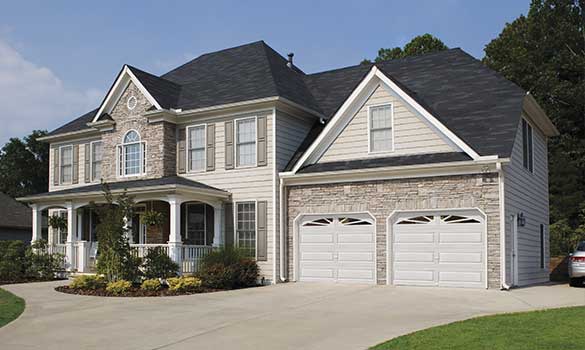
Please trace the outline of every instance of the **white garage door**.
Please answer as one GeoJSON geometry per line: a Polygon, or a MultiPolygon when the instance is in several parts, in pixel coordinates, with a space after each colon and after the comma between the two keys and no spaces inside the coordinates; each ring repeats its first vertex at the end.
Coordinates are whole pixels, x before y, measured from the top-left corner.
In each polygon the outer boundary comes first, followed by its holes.
{"type": "Polygon", "coordinates": [[[299,281],[308,281],[375,283],[375,228],[374,221],[368,214],[342,216],[338,215],[312,216],[305,216],[299,223],[297,276],[299,281]]]}
{"type": "Polygon", "coordinates": [[[440,212],[420,214],[402,214],[394,221],[393,230],[393,253],[392,279],[394,284],[401,285],[413,285],[484,288],[485,284],[485,230],[484,219],[476,212],[440,212]]]}

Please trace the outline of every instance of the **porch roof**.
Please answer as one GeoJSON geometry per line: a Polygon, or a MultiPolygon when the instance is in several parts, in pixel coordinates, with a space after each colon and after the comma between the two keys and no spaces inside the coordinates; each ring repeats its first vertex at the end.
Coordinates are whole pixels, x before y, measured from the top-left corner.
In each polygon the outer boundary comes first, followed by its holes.
{"type": "MultiPolygon", "coordinates": [[[[169,176],[153,179],[149,179],[133,180],[107,183],[112,193],[118,193],[127,190],[129,194],[157,192],[182,192],[203,194],[221,199],[225,199],[231,196],[229,192],[199,182],[178,176],[169,176]]],[[[47,192],[19,198],[16,199],[23,202],[36,202],[45,200],[60,199],[72,199],[80,197],[86,197],[98,195],[102,195],[102,184],[95,184],[91,185],[75,187],[57,191],[47,192]]]]}

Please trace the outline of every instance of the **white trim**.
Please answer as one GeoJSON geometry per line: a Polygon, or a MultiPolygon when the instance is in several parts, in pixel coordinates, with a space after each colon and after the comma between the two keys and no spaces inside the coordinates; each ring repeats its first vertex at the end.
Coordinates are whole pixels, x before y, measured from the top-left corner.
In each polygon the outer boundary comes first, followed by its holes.
{"type": "MultiPolygon", "coordinates": [[[[73,172],[74,163],[73,144],[66,144],[68,145],[63,145],[59,146],[59,163],[58,184],[59,186],[68,185],[72,185],[73,183],[73,176],[74,170],[73,172]],[[66,182],[65,181],[64,182],[62,177],[63,173],[62,169],[63,165],[62,158],[62,149],[64,149],[65,148],[71,148],[71,175],[70,173],[71,180],[66,182]]],[[[55,174],[53,174],[54,178],[55,174]]]]}
{"type": "Polygon", "coordinates": [[[512,220],[511,227],[511,234],[512,248],[510,253],[511,257],[511,285],[515,286],[518,285],[518,228],[517,219],[518,217],[516,213],[511,215],[512,220]]]}
{"type": "Polygon", "coordinates": [[[148,155],[147,153],[148,149],[146,140],[143,140],[139,132],[135,129],[128,129],[123,135],[121,144],[116,145],[117,153],[116,161],[118,165],[117,172],[117,178],[129,178],[138,177],[142,176],[147,175],[147,163],[148,155]],[[136,145],[136,144],[140,145],[140,156],[139,173],[135,174],[126,174],[126,157],[125,146],[136,145]],[[126,137],[130,132],[135,132],[138,136],[140,140],[127,143],[124,142],[126,137]]]}
{"type": "Polygon", "coordinates": [[[258,155],[258,143],[257,116],[247,116],[249,117],[234,118],[234,133],[233,137],[234,137],[233,144],[235,149],[234,152],[235,159],[234,160],[234,169],[239,169],[252,168],[257,167],[258,155]],[[254,164],[247,165],[241,166],[238,165],[238,122],[248,119],[254,119],[254,126],[255,138],[254,145],[255,143],[254,149],[255,155],[254,164]]]}
{"type": "Polygon", "coordinates": [[[373,270],[374,270],[374,284],[376,285],[378,281],[377,264],[377,247],[378,243],[377,238],[377,219],[371,212],[366,210],[367,211],[331,212],[301,213],[297,215],[293,221],[293,240],[292,244],[293,252],[293,281],[298,282],[299,280],[299,249],[298,245],[299,243],[300,223],[302,218],[308,216],[333,216],[335,217],[353,215],[369,215],[373,222],[374,248],[373,270]]]}
{"type": "MultiPolygon", "coordinates": [[[[277,119],[277,113],[276,108],[273,108],[272,113],[272,158],[273,170],[272,183],[273,187],[272,200],[272,210],[273,246],[272,252],[273,266],[273,274],[272,278],[273,284],[277,284],[277,243],[276,245],[277,237],[277,212],[278,212],[280,216],[280,210],[277,211],[276,207],[280,208],[280,200],[278,204],[277,201],[277,195],[279,178],[278,175],[277,159],[276,155],[277,151],[277,133],[276,129],[277,119]]],[[[265,136],[268,138],[268,135],[265,136]]]]}
{"type": "Polygon", "coordinates": [[[394,116],[394,103],[385,103],[367,106],[367,126],[368,148],[368,155],[376,155],[389,154],[395,152],[395,139],[394,116]],[[371,126],[371,108],[384,107],[386,106],[390,106],[391,110],[390,114],[392,141],[390,150],[372,151],[371,126]]]}
{"type": "Polygon", "coordinates": [[[507,283],[506,278],[506,262],[507,258],[506,237],[506,219],[505,196],[505,177],[503,167],[501,163],[497,163],[496,165],[498,172],[499,199],[499,203],[500,229],[500,277],[501,285],[503,289],[510,289],[510,287],[507,283]]]}
{"type": "MultiPolygon", "coordinates": [[[[101,151],[102,155],[102,159],[100,162],[100,168],[103,162],[103,156],[104,152],[103,145],[103,141],[101,140],[95,140],[97,141],[92,141],[88,144],[90,145],[89,150],[89,155],[84,155],[89,158],[89,175],[90,183],[97,182],[98,182],[102,179],[94,179],[93,176],[93,162],[94,164],[93,157],[93,150],[94,144],[101,143],[102,145],[102,149],[101,151]]],[[[100,173],[101,173],[102,168],[100,169],[100,173]]],[[[102,177],[103,179],[103,175],[102,173],[102,177]]]]}
{"type": "Polygon", "coordinates": [[[196,124],[190,125],[185,128],[186,135],[185,136],[186,143],[185,147],[186,153],[185,151],[186,161],[186,173],[191,174],[202,173],[207,171],[207,123],[196,124]],[[203,127],[204,131],[204,165],[202,169],[193,170],[191,169],[190,154],[190,147],[189,149],[190,141],[190,136],[189,129],[203,127]]]}
{"type": "Polygon", "coordinates": [[[386,219],[386,285],[393,285],[392,267],[392,263],[394,255],[393,246],[394,240],[394,236],[392,231],[396,217],[401,214],[407,213],[411,215],[417,213],[421,213],[425,214],[432,213],[455,212],[465,212],[474,211],[479,213],[483,220],[484,232],[483,238],[484,240],[484,252],[483,256],[484,260],[484,287],[488,289],[488,235],[487,216],[484,211],[477,207],[467,207],[463,208],[447,208],[425,209],[401,210],[402,209],[393,210],[386,219]]]}
{"type": "Polygon", "coordinates": [[[130,68],[126,65],[124,65],[117,79],[105,98],[93,119],[92,122],[96,122],[104,112],[110,113],[113,108],[119,100],[119,99],[131,80],[139,90],[152,105],[158,110],[162,109],[160,105],[142,84],[132,72],[130,68]],[[124,88],[119,89],[122,84],[125,84],[124,88]],[[111,101],[114,97],[115,101],[111,101]]]}
{"type": "Polygon", "coordinates": [[[237,247],[239,246],[238,241],[237,217],[238,211],[238,203],[248,203],[253,202],[255,210],[255,254],[254,258],[257,262],[258,244],[258,205],[257,207],[258,199],[249,199],[247,200],[241,200],[233,201],[234,208],[233,213],[233,217],[234,221],[233,226],[234,242],[234,246],[237,247]]]}

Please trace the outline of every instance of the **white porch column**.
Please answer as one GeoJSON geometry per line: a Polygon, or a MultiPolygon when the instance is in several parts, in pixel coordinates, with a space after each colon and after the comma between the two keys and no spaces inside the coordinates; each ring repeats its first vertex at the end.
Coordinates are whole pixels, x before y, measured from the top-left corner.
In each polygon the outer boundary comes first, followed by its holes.
{"type": "Polygon", "coordinates": [[[42,237],[42,216],[41,209],[40,211],[38,205],[34,204],[32,206],[31,204],[32,214],[32,235],[31,242],[34,242],[41,239],[42,237]]]}
{"type": "Polygon", "coordinates": [[[125,216],[124,219],[124,226],[126,237],[129,243],[129,244],[133,244],[132,224],[132,219],[125,216]]]}
{"type": "Polygon", "coordinates": [[[80,210],[76,210],[77,214],[77,240],[79,241],[83,240],[83,212],[80,210]]]}
{"type": "Polygon", "coordinates": [[[222,225],[223,219],[223,215],[224,213],[222,204],[214,206],[214,226],[213,247],[219,247],[224,245],[224,234],[222,225]]]}
{"type": "Polygon", "coordinates": [[[168,201],[170,208],[170,231],[168,245],[169,243],[169,255],[173,261],[175,261],[181,268],[182,262],[182,248],[181,225],[181,199],[176,196],[169,196],[168,201]]]}
{"type": "Polygon", "coordinates": [[[68,202],[66,205],[67,211],[67,231],[66,254],[66,269],[70,271],[76,269],[76,257],[77,253],[76,248],[77,235],[76,230],[77,226],[76,219],[77,219],[76,210],[72,202],[68,202]]]}

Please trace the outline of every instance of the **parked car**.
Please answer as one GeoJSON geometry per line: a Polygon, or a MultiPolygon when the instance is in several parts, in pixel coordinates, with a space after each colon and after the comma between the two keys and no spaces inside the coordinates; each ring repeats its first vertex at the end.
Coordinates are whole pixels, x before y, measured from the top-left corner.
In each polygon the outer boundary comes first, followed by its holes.
{"type": "Polygon", "coordinates": [[[574,253],[570,255],[569,268],[570,286],[579,286],[584,284],[585,278],[585,241],[581,241],[578,245],[574,253]]]}

